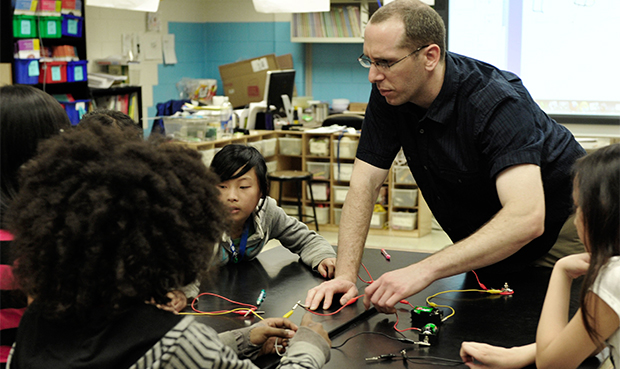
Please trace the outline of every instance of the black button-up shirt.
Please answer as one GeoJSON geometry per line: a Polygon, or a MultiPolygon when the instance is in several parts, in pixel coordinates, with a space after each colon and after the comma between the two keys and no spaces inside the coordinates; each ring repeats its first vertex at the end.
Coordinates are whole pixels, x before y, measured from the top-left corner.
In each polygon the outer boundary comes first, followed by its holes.
{"type": "Polygon", "coordinates": [[[569,131],[546,115],[533,100],[517,76],[477,60],[447,52],[446,57],[446,69],[443,85],[438,95],[427,111],[411,103],[395,106],[389,105],[373,85],[356,157],[376,167],[388,169],[402,146],[409,166],[433,214],[451,239],[456,242],[469,236],[491,219],[501,208],[495,182],[497,175],[509,167],[521,164],[534,164],[540,166],[544,185],[546,206],[545,234],[522,248],[518,253],[494,266],[503,271],[525,265],[546,253],[555,242],[560,229],[572,210],[572,189],[571,168],[574,161],[585,153],[569,131]]]}

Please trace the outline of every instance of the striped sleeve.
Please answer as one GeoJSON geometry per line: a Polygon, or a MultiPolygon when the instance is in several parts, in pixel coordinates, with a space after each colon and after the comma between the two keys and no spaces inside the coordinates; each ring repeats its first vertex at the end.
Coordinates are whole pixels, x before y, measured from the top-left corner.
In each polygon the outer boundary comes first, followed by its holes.
{"type": "Polygon", "coordinates": [[[235,369],[258,368],[249,360],[241,360],[233,350],[225,345],[220,341],[216,332],[210,328],[194,321],[193,317],[185,317],[155,345],[133,365],[130,369],[153,369],[157,368],[166,369],[207,368],[220,369],[218,368],[235,369]]]}

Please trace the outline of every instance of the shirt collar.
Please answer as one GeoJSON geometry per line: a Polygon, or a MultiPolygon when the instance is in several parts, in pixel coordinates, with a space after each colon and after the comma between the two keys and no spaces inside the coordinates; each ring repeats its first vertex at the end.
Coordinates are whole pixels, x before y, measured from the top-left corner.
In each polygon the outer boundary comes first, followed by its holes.
{"type": "Polygon", "coordinates": [[[445,72],[442,87],[438,95],[434,100],[428,110],[425,119],[429,119],[442,124],[447,124],[449,119],[453,114],[455,107],[456,94],[460,84],[459,76],[460,72],[457,65],[455,63],[452,54],[446,51],[445,62],[445,72]]]}

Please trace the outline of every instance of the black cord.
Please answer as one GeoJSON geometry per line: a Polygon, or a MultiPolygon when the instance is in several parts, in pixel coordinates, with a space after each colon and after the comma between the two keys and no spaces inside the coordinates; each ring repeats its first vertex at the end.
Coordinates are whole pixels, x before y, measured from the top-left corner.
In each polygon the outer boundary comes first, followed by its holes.
{"type": "Polygon", "coordinates": [[[354,335],[348,338],[343,342],[339,345],[331,346],[332,349],[337,349],[342,347],[350,340],[364,334],[369,334],[380,335],[392,340],[400,341],[401,342],[414,344],[416,342],[412,340],[405,338],[399,338],[388,335],[384,333],[379,332],[365,331],[366,332],[361,332],[354,335]]]}
{"type": "Polygon", "coordinates": [[[456,366],[464,364],[464,362],[460,360],[449,359],[445,358],[430,356],[407,356],[407,349],[403,349],[401,352],[402,357],[408,361],[414,364],[427,364],[441,366],[456,366]]]}
{"type": "Polygon", "coordinates": [[[416,364],[423,364],[441,366],[456,366],[463,365],[464,362],[456,360],[442,358],[438,357],[426,356],[414,357],[406,356],[405,359],[409,362],[416,364]]]}

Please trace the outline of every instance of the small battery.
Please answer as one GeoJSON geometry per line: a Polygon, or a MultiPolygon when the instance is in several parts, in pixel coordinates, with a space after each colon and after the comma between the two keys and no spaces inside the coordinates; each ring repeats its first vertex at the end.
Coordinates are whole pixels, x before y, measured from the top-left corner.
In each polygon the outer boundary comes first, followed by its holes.
{"type": "Polygon", "coordinates": [[[432,323],[437,326],[442,323],[443,315],[442,311],[436,308],[431,307],[427,306],[416,306],[411,312],[411,327],[421,328],[427,324],[432,323]]]}
{"type": "Polygon", "coordinates": [[[432,323],[428,323],[421,328],[421,332],[419,334],[419,340],[423,342],[427,343],[431,345],[436,345],[438,340],[438,337],[439,329],[436,325],[432,323]]]}

